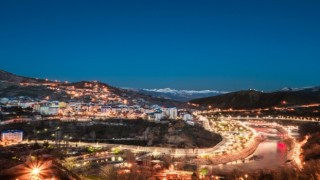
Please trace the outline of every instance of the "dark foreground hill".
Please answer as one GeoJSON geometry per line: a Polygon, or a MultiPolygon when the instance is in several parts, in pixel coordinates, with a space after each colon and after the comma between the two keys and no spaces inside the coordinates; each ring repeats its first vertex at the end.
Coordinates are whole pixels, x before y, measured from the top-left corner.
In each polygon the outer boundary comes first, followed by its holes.
{"type": "Polygon", "coordinates": [[[269,92],[270,93],[256,91],[252,90],[235,92],[206,98],[196,99],[189,102],[197,104],[201,106],[212,106],[212,107],[225,109],[228,108],[239,109],[266,108],[278,106],[289,106],[302,105],[316,103],[320,103],[320,87],[316,87],[312,88],[308,88],[300,90],[289,90],[285,91],[269,92]]]}
{"type": "Polygon", "coordinates": [[[124,120],[114,119],[116,120],[85,122],[62,122],[57,120],[45,121],[36,121],[28,123],[19,123],[0,126],[0,130],[11,129],[19,129],[23,131],[25,139],[52,140],[56,138],[61,139],[66,135],[72,137],[72,141],[99,142],[118,144],[140,145],[147,146],[173,147],[184,148],[199,148],[212,147],[221,141],[223,139],[220,135],[210,132],[199,126],[192,126],[187,124],[183,121],[170,121],[170,123],[158,123],[142,120],[124,120]],[[51,133],[57,133],[56,127],[59,127],[59,137],[53,137],[51,133]]]}

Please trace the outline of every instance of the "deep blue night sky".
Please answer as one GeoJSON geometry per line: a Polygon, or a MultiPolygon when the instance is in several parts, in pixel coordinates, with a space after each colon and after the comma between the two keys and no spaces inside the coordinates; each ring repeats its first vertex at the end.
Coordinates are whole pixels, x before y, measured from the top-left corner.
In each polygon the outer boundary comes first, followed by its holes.
{"type": "Polygon", "coordinates": [[[0,69],[27,76],[74,81],[81,80],[99,80],[115,86],[143,88],[161,88],[168,87],[180,89],[197,89],[236,90],[253,88],[263,90],[270,90],[279,89],[285,86],[298,87],[320,85],[320,1],[269,1],[258,0],[250,1],[216,1],[212,0],[204,1],[170,0],[127,1],[58,1],[0,0],[0,69]]]}

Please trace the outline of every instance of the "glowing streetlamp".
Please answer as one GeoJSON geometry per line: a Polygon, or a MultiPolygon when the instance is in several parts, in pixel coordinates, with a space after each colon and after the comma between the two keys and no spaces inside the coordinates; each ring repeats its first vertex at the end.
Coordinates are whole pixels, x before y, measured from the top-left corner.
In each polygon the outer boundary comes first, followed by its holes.
{"type": "Polygon", "coordinates": [[[21,174],[21,176],[19,176],[19,179],[32,180],[41,180],[45,176],[52,173],[50,169],[51,165],[52,165],[52,161],[46,161],[30,160],[32,161],[28,161],[25,165],[25,169],[24,167],[21,174]]]}
{"type": "Polygon", "coordinates": [[[31,170],[31,174],[33,175],[37,175],[36,176],[40,174],[40,169],[39,168],[35,168],[31,170]]]}
{"type": "Polygon", "coordinates": [[[40,180],[40,176],[41,172],[40,168],[36,167],[35,167],[31,169],[30,172],[30,180],[40,180]]]}

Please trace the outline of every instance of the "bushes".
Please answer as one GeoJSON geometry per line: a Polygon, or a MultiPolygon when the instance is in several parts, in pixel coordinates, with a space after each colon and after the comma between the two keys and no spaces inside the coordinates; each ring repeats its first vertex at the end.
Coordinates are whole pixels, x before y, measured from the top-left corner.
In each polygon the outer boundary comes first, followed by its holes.
{"type": "Polygon", "coordinates": [[[309,123],[304,123],[299,126],[299,132],[301,136],[306,136],[306,135],[315,133],[320,132],[320,124],[317,122],[307,122],[309,123]]]}

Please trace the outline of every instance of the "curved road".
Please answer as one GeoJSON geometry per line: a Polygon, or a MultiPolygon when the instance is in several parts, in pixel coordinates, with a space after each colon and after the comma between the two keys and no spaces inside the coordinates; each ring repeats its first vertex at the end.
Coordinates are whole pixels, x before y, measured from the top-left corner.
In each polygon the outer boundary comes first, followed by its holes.
{"type": "Polygon", "coordinates": [[[281,167],[285,165],[288,158],[287,148],[285,144],[281,140],[281,134],[276,128],[265,127],[253,128],[258,132],[263,132],[261,133],[267,132],[273,136],[267,136],[267,139],[261,143],[259,145],[253,154],[246,158],[245,162],[239,162],[228,163],[223,165],[203,166],[208,167],[214,170],[222,171],[227,172],[232,172],[234,169],[241,170],[248,172],[249,171],[253,171],[259,169],[275,169],[281,167]]]}

